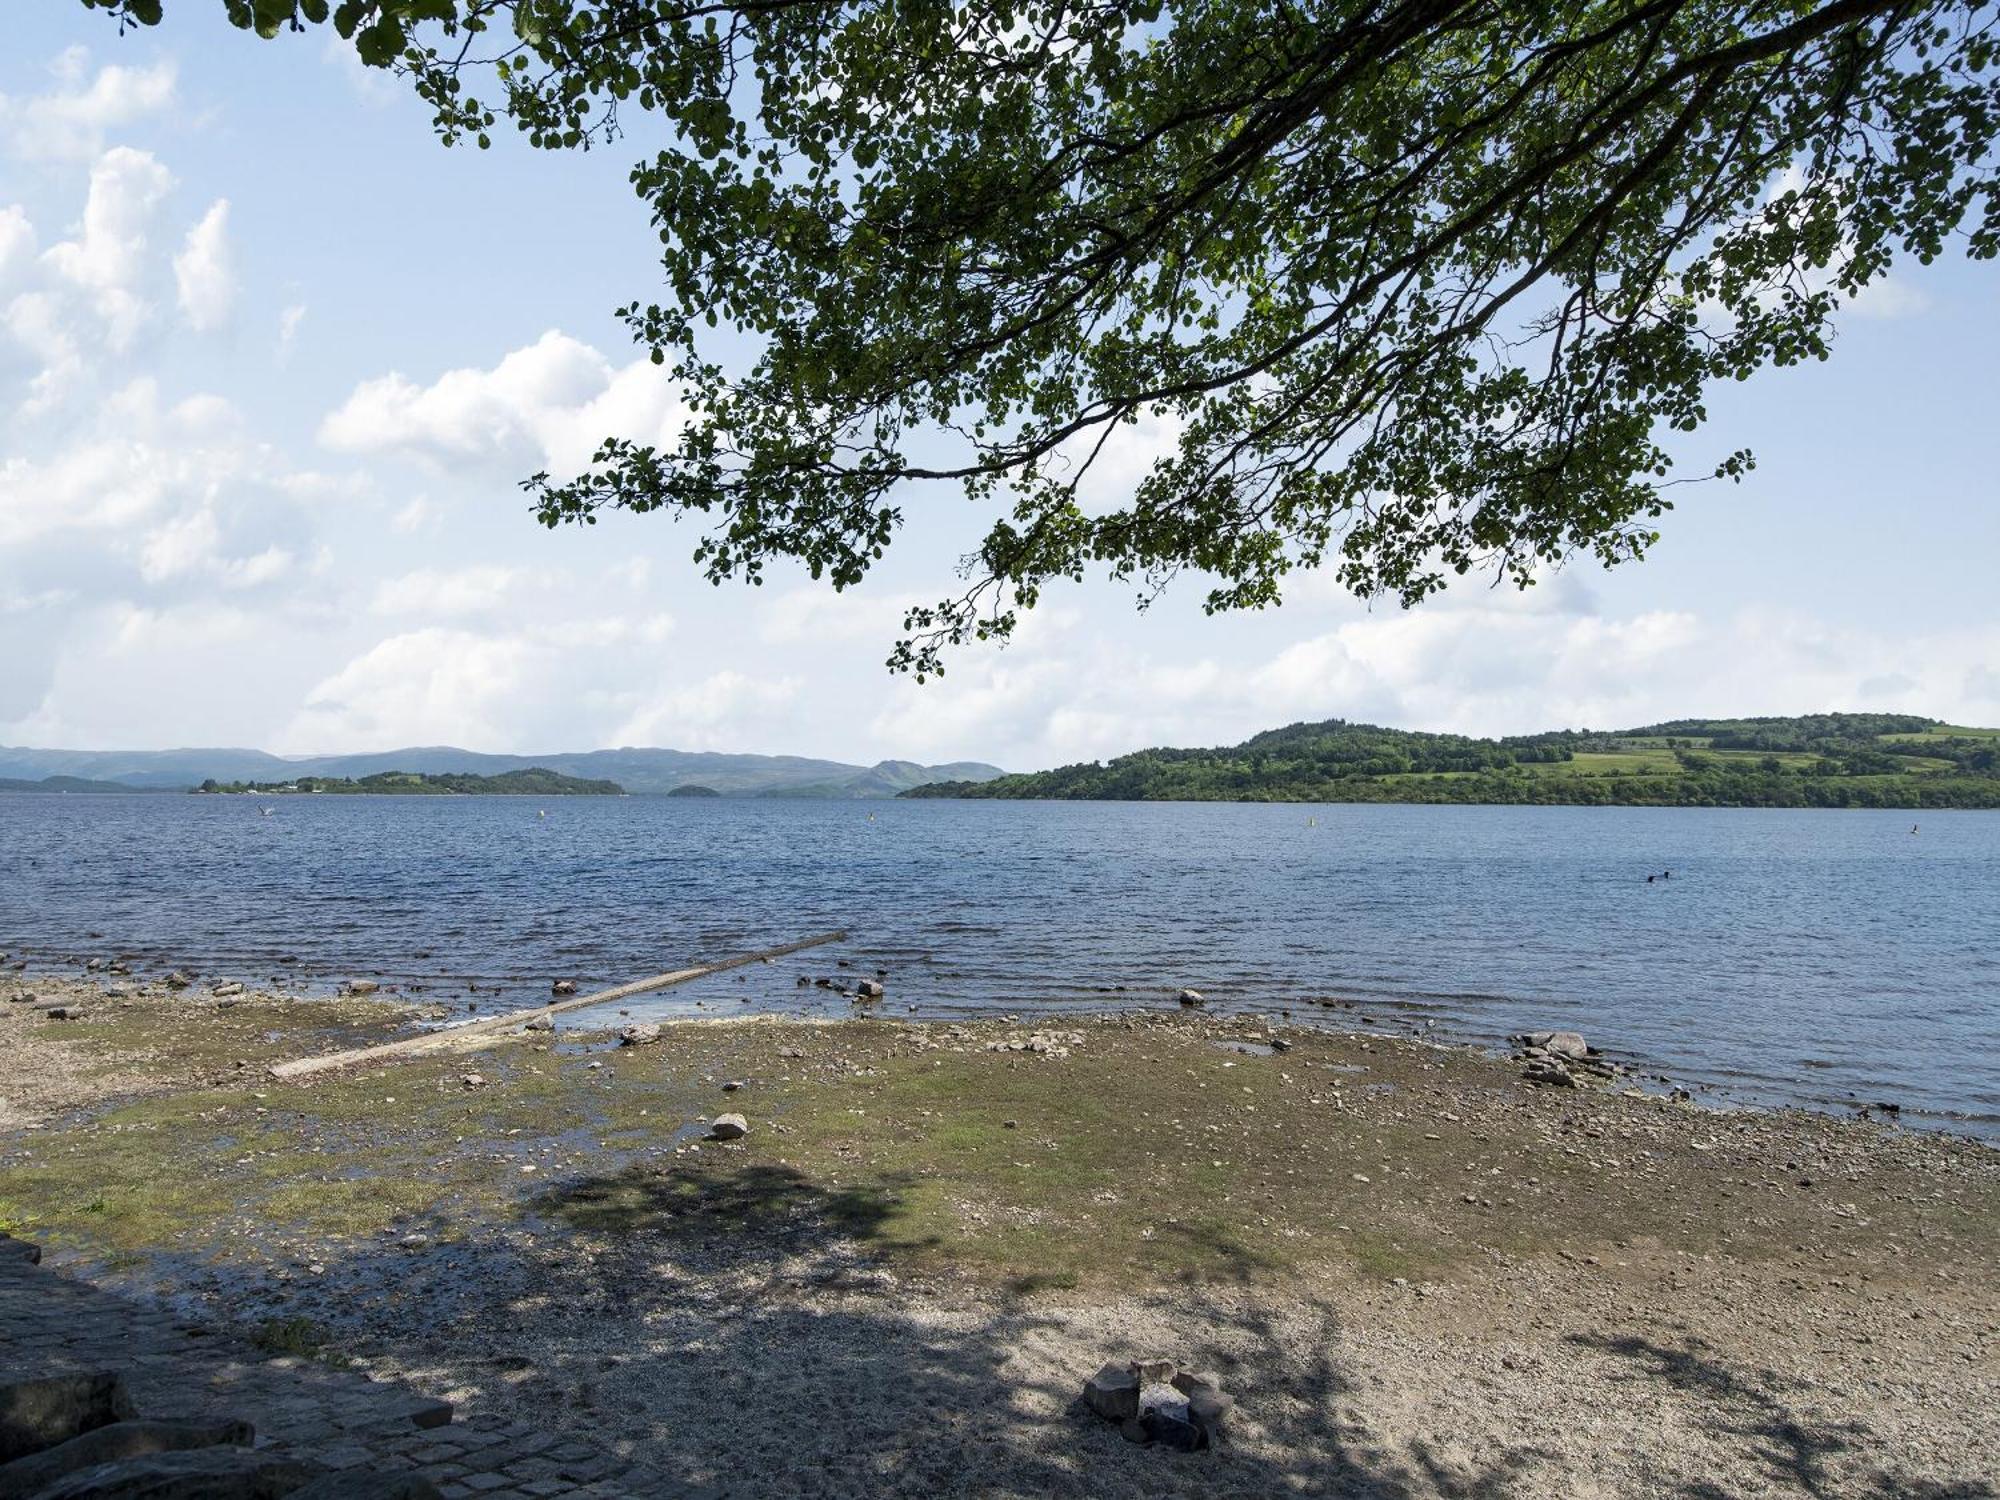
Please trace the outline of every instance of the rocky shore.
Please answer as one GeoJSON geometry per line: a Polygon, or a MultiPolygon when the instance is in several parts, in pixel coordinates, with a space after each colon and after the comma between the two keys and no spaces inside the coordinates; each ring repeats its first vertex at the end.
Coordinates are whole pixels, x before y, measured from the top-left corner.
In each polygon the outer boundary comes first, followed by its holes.
{"type": "Polygon", "coordinates": [[[318,1355],[407,1378],[468,1410],[606,1433],[696,1492],[744,1495],[1981,1495],[2000,1462],[2000,1153],[1964,1140],[1797,1112],[1719,1112],[1632,1089],[1562,1032],[1519,1038],[1516,1058],[1180,1006],[1043,1025],[851,1021],[669,1024],[623,1047],[609,1029],[493,1038],[480,1050],[288,1086],[264,1076],[273,1061],[401,1035],[411,1014],[377,995],[311,1000],[94,977],[21,980],[36,1001],[0,1004],[0,1229],[35,1237],[55,1261],[173,1306],[294,1333],[318,1355]],[[1156,1361],[1163,1350],[1228,1393],[1229,1413],[1198,1445],[1129,1441],[1083,1394],[1092,1375],[1156,1361]]]}

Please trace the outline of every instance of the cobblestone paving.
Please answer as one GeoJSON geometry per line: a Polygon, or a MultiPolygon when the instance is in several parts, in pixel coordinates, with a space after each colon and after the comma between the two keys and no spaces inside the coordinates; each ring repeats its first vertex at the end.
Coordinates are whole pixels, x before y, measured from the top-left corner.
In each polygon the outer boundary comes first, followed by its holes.
{"type": "Polygon", "coordinates": [[[295,1358],[270,1358],[229,1336],[31,1263],[23,1246],[11,1241],[0,1256],[0,1380],[105,1369],[122,1372],[142,1417],[241,1418],[255,1425],[257,1444],[339,1469],[422,1473],[448,1497],[663,1497],[687,1493],[648,1467],[569,1435],[478,1416],[454,1423],[451,1405],[366,1376],[295,1358]]]}

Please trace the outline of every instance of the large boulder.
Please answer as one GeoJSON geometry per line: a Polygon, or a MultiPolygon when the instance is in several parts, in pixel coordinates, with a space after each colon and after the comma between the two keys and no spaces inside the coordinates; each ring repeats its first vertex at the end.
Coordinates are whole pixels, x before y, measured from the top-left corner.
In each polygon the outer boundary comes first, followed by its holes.
{"type": "Polygon", "coordinates": [[[250,1424],[239,1421],[204,1423],[172,1421],[127,1420],[97,1427],[55,1446],[0,1465],[0,1500],[24,1500],[71,1474],[107,1463],[153,1454],[219,1446],[249,1446],[254,1435],[250,1424]]]}
{"type": "Polygon", "coordinates": [[[75,1473],[41,1490],[34,1500],[282,1500],[326,1474],[322,1467],[268,1452],[225,1446],[146,1455],[98,1465],[75,1473]]]}
{"type": "Polygon", "coordinates": [[[121,1375],[106,1371],[17,1381],[0,1386],[0,1464],[56,1446],[86,1432],[135,1416],[135,1409],[121,1375]]]}

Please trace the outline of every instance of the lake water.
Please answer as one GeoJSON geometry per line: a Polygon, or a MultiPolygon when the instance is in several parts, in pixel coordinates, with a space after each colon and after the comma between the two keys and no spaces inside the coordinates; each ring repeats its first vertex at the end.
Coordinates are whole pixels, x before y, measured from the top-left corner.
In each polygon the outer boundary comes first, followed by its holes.
{"type": "Polygon", "coordinates": [[[1045,1013],[1173,1004],[1180,986],[1204,990],[1214,1007],[1401,1029],[1492,1044],[1523,1028],[1573,1027],[1637,1070],[1753,1103],[1901,1102],[1905,1118],[2000,1139],[2000,813],[1580,808],[592,799],[0,795],[0,946],[41,965],[114,952],[246,979],[328,987],[349,974],[423,986],[426,998],[483,1010],[544,1000],[552,975],[592,988],[841,926],[851,941],[627,1003],[634,1016],[775,1010],[841,1015],[853,1007],[796,976],[890,969],[887,1014],[1045,1013]],[[1357,1003],[1331,1015],[1313,1003],[1328,996],[1357,1003]]]}

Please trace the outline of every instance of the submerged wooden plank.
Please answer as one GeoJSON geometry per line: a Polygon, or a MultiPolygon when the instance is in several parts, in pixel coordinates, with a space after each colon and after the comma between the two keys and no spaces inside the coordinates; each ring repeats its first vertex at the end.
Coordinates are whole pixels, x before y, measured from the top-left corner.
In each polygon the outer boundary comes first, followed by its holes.
{"type": "Polygon", "coordinates": [[[820,934],[780,946],[657,975],[593,993],[492,1016],[379,1045],[288,1061],[270,1067],[271,1078],[288,1079],[351,1067],[375,1065],[454,1049],[467,1040],[511,1030],[541,1017],[623,999],[845,939],[848,934],[843,930],[820,934]]]}

